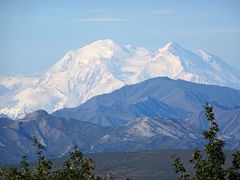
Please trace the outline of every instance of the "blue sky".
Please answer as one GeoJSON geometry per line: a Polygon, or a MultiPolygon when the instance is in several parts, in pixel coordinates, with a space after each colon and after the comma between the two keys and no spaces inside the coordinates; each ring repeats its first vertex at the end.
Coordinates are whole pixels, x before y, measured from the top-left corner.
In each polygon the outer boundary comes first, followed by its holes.
{"type": "Polygon", "coordinates": [[[165,44],[170,41],[176,42],[182,46],[194,50],[200,48],[205,50],[218,56],[228,63],[240,69],[240,0],[168,0],[124,0],[118,1],[112,0],[64,1],[58,0],[54,1],[34,0],[0,0],[0,74],[13,74],[36,75],[45,71],[60,59],[68,50],[79,48],[96,40],[110,38],[121,44],[131,44],[135,46],[145,47],[153,51],[161,47],[165,44]]]}

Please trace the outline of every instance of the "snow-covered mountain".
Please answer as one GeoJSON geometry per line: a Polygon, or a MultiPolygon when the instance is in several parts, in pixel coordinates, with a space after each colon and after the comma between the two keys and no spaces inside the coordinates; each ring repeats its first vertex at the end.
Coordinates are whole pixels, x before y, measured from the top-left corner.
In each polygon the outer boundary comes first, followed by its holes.
{"type": "Polygon", "coordinates": [[[0,113],[5,114],[13,118],[21,117],[28,113],[38,109],[44,109],[50,112],[67,107],[74,107],[97,95],[111,92],[125,85],[134,84],[153,77],[162,76],[166,76],[173,79],[181,79],[198,83],[222,85],[240,89],[240,75],[239,71],[228,65],[218,58],[201,50],[194,52],[185,49],[174,43],[169,43],[155,52],[151,52],[143,48],[138,48],[128,45],[122,46],[109,39],[97,41],[79,49],[68,52],[63,58],[52,67],[41,77],[32,79],[30,83],[15,79],[15,82],[21,82],[14,86],[9,86],[13,80],[6,78],[0,78],[0,101],[0,113]],[[10,89],[15,86],[14,90],[10,89]]]}
{"type": "Polygon", "coordinates": [[[220,86],[199,84],[181,80],[174,80],[164,77],[153,78],[133,85],[125,86],[110,93],[101,95],[94,97],[77,107],[73,108],[67,108],[48,114],[46,111],[40,110],[27,114],[24,118],[15,120],[5,116],[0,115],[0,162],[13,163],[19,160],[24,155],[28,155],[32,161],[34,149],[31,138],[34,134],[46,148],[46,155],[52,159],[63,156],[74,146],[78,145],[83,152],[130,151],[153,149],[171,149],[188,148],[193,149],[198,148],[202,148],[204,143],[202,136],[202,131],[208,127],[209,123],[206,119],[203,108],[207,100],[213,106],[216,119],[220,129],[218,136],[226,141],[225,148],[232,149],[239,149],[240,145],[240,90],[220,86]]]}

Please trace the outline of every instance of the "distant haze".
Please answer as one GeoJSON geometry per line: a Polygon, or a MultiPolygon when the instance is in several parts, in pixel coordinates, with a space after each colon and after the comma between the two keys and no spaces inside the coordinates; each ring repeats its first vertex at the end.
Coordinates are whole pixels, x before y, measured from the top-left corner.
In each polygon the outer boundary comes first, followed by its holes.
{"type": "Polygon", "coordinates": [[[13,74],[36,75],[44,72],[54,64],[69,50],[80,48],[96,40],[110,38],[121,44],[131,44],[138,47],[144,47],[154,51],[163,46],[170,41],[176,42],[184,47],[193,50],[201,48],[208,52],[218,56],[229,64],[240,69],[240,20],[240,1],[236,0],[221,0],[204,1],[174,0],[170,1],[162,0],[140,1],[135,0],[111,1],[107,0],[99,1],[35,1],[28,0],[16,1],[1,0],[0,7],[0,74],[13,74]]]}

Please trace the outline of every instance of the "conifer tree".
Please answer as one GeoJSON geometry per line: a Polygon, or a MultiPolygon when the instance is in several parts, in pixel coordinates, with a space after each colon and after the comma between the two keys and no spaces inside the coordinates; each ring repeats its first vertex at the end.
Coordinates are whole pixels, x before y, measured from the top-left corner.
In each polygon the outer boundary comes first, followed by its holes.
{"type": "Polygon", "coordinates": [[[36,164],[36,166],[32,168],[34,169],[30,169],[30,165],[28,161],[27,156],[23,156],[22,160],[20,163],[20,169],[14,168],[8,168],[0,167],[0,180],[2,176],[3,180],[64,180],[80,180],[78,179],[85,180],[100,180],[101,177],[94,175],[93,171],[95,167],[94,162],[90,159],[85,159],[79,149],[76,146],[70,153],[69,157],[65,161],[62,167],[56,170],[53,170],[53,161],[47,159],[44,154],[44,147],[38,140],[34,135],[33,140],[33,144],[37,149],[36,154],[38,157],[36,164]]]}
{"type": "Polygon", "coordinates": [[[38,156],[37,164],[35,168],[34,174],[33,175],[34,179],[43,180],[47,180],[50,175],[52,167],[53,162],[49,160],[45,157],[43,152],[44,148],[44,147],[38,140],[34,135],[33,140],[33,145],[37,148],[37,152],[36,153],[38,156]]]}
{"type": "MultiPolygon", "coordinates": [[[[203,137],[209,142],[206,144],[204,149],[206,153],[206,157],[204,159],[200,150],[197,149],[192,155],[192,159],[190,161],[194,166],[195,174],[193,179],[202,180],[210,179],[219,180],[240,180],[240,150],[233,154],[233,159],[232,166],[227,169],[224,169],[225,160],[225,156],[223,152],[224,141],[216,137],[218,132],[219,132],[219,128],[216,122],[213,111],[213,107],[209,106],[209,104],[206,104],[205,109],[205,113],[206,117],[210,124],[210,126],[208,130],[203,131],[203,137]]],[[[181,161],[178,157],[174,156],[173,166],[176,172],[181,174],[180,178],[183,180],[187,180],[190,179],[190,175],[186,171],[186,170],[181,161]]]]}
{"type": "Polygon", "coordinates": [[[33,178],[31,174],[29,162],[27,158],[27,156],[23,156],[21,162],[20,161],[21,169],[21,178],[24,179],[29,180],[33,179],[33,178]]]}
{"type": "Polygon", "coordinates": [[[63,167],[63,168],[57,171],[55,171],[54,179],[59,179],[59,177],[64,179],[67,180],[79,180],[77,179],[86,180],[98,180],[102,179],[100,177],[93,174],[93,170],[95,169],[95,165],[93,161],[90,159],[85,159],[84,160],[83,155],[77,147],[78,146],[76,146],[73,151],[71,151],[68,159],[64,162],[63,167]]]}

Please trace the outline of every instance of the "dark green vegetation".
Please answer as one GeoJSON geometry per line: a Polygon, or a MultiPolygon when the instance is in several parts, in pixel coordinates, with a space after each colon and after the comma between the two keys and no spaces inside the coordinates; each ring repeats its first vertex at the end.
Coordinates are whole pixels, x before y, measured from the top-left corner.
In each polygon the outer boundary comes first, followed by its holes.
{"type": "MultiPolygon", "coordinates": [[[[86,154],[85,156],[88,160],[89,158],[93,160],[95,164],[94,174],[99,175],[97,176],[105,177],[107,173],[107,169],[109,169],[117,179],[124,179],[128,176],[134,180],[169,180],[179,179],[179,175],[175,173],[172,164],[172,159],[171,157],[174,153],[180,156],[183,163],[188,171],[192,172],[193,168],[189,161],[194,150],[180,149],[182,150],[159,150],[149,151],[127,152],[111,152],[91,154],[86,154]]],[[[236,151],[224,151],[227,157],[225,163],[226,167],[230,166],[232,162],[232,158],[231,155],[236,151]]],[[[61,158],[54,161],[53,167],[56,168],[61,167],[64,162],[67,158],[61,158]]]]}
{"type": "Polygon", "coordinates": [[[93,174],[93,169],[94,171],[95,166],[94,162],[90,159],[83,158],[83,154],[79,151],[77,147],[73,148],[75,149],[69,153],[69,156],[60,167],[53,169],[53,161],[49,160],[45,157],[43,153],[44,147],[41,143],[39,143],[36,137],[33,137],[33,144],[37,149],[36,154],[38,157],[37,161],[33,168],[30,168],[30,163],[25,155],[20,163],[20,170],[16,168],[6,168],[2,167],[0,170],[0,176],[7,180],[45,180],[49,179],[60,180],[62,179],[67,180],[78,180],[76,179],[85,180],[97,180],[101,179],[101,178],[93,174]]]}
{"type": "MultiPolygon", "coordinates": [[[[203,179],[201,180],[210,179],[217,179],[221,180],[225,179],[238,180],[240,179],[240,151],[238,151],[232,155],[233,157],[232,165],[224,170],[225,156],[223,151],[224,141],[216,137],[219,131],[219,129],[215,119],[212,107],[206,104],[205,109],[205,114],[210,124],[209,129],[204,131],[203,134],[204,138],[209,141],[205,146],[206,157],[203,158],[200,150],[195,150],[189,163],[194,163],[194,169],[195,171],[192,179],[203,179]]],[[[180,159],[173,156],[174,160],[173,164],[176,173],[180,173],[181,179],[186,180],[190,180],[190,174],[186,170],[180,159]]]]}

